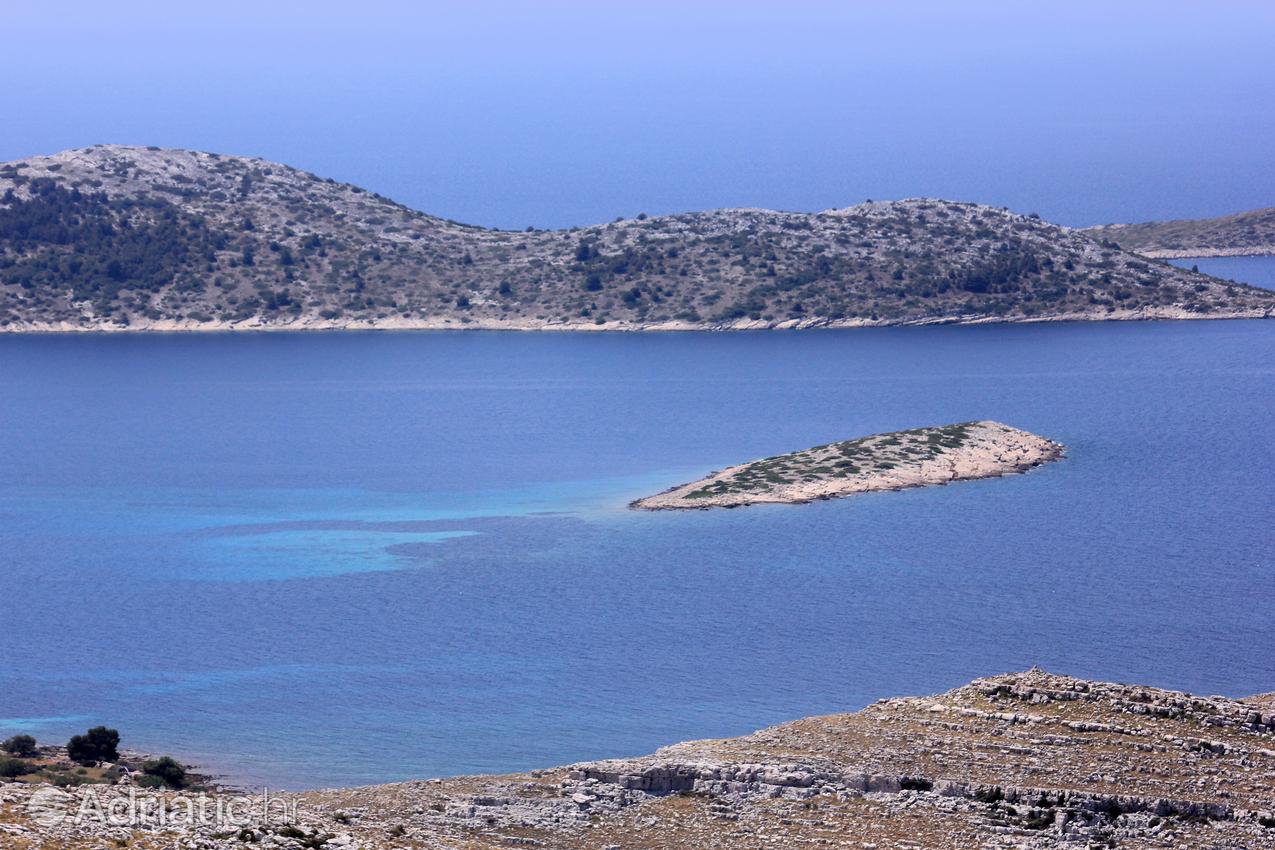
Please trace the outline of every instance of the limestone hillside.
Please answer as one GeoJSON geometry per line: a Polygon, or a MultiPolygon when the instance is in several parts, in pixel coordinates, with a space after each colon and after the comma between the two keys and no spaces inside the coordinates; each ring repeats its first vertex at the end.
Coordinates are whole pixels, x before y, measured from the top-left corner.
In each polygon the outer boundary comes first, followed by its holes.
{"type": "MultiPolygon", "coordinates": [[[[1191,848],[1275,850],[1275,714],[1262,698],[1246,701],[1072,678],[1034,670],[982,679],[939,696],[882,700],[858,713],[807,718],[739,738],[678,743],[648,756],[587,763],[503,776],[475,776],[283,795],[300,813],[295,823],[268,822],[238,830],[190,825],[150,826],[131,831],[84,823],[42,826],[31,806],[36,794],[68,811],[79,811],[91,786],[52,792],[45,786],[0,783],[0,846],[8,850],[79,850],[126,846],[137,850],[273,848],[277,850],[486,850],[515,847],[569,850],[809,850],[813,848],[940,850],[971,848],[1018,850],[1191,848]]],[[[107,801],[134,793],[153,803],[159,793],[117,786],[105,791],[107,801]]]]}
{"type": "Polygon", "coordinates": [[[739,209],[625,220],[562,231],[498,231],[460,224],[412,210],[371,192],[259,159],[177,150],[102,145],[0,165],[0,330],[35,330],[305,327],[722,328],[939,322],[1268,316],[1275,313],[1275,293],[1219,281],[1124,252],[1087,234],[1000,209],[936,200],[881,202],[812,214],[739,209]]]}
{"type": "Polygon", "coordinates": [[[1256,255],[1275,255],[1275,206],[1211,219],[1162,221],[1124,225],[1109,225],[1088,230],[1096,238],[1118,242],[1124,249],[1150,257],[1165,258],[1256,255]]]}

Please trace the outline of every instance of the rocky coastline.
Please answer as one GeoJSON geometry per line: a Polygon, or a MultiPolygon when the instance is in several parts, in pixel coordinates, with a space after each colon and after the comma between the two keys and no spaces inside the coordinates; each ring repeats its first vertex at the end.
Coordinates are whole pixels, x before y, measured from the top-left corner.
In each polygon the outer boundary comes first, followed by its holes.
{"type": "MultiPolygon", "coordinates": [[[[0,783],[0,845],[7,849],[127,847],[143,850],[244,850],[251,847],[323,850],[550,848],[569,850],[671,850],[675,848],[1034,848],[1275,848],[1275,700],[1270,695],[1240,699],[1081,679],[1034,670],[984,678],[938,696],[883,699],[857,713],[807,718],[737,738],[680,743],[644,757],[590,762],[520,774],[424,780],[369,787],[274,795],[264,803],[271,817],[239,826],[163,819],[123,826],[50,819],[49,814],[77,812],[103,791],[93,785],[61,790],[31,783],[0,783]]],[[[130,788],[113,791],[142,809],[174,808],[174,792],[130,788]]],[[[213,792],[208,811],[215,811],[226,792],[213,792]]]]}
{"type": "MultiPolygon", "coordinates": [[[[1111,321],[1120,322],[1263,319],[1275,318],[1275,307],[1255,307],[1202,312],[1177,305],[1123,309],[1094,308],[1043,316],[1006,316],[976,313],[928,318],[840,318],[736,319],[714,322],[674,320],[609,320],[601,323],[587,320],[475,317],[450,317],[420,318],[388,317],[375,319],[323,318],[315,315],[292,318],[252,318],[241,320],[148,319],[138,318],[124,324],[114,319],[71,321],[35,321],[0,324],[0,334],[204,333],[274,333],[354,331],[481,331],[602,333],[611,332],[720,332],[773,330],[838,330],[891,327],[922,327],[943,325],[1032,324],[1111,321]]],[[[1188,256],[1228,256],[1232,255],[1195,253],[1188,256]]]]}

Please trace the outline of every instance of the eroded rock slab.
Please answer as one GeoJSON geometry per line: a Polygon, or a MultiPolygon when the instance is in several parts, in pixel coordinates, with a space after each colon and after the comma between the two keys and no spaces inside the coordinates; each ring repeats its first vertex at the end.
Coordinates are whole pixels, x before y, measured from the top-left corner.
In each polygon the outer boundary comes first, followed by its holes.
{"type": "MultiPolygon", "coordinates": [[[[573,850],[673,850],[677,848],[1034,848],[1275,848],[1275,715],[1268,699],[1244,700],[1077,679],[1033,670],[986,678],[938,696],[885,699],[858,713],[806,718],[739,738],[678,743],[645,757],[602,761],[507,776],[459,777],[279,796],[300,814],[292,825],[267,824],[237,831],[177,824],[130,829],[37,824],[30,801],[49,787],[0,783],[0,848],[9,849],[108,847],[242,850],[252,847],[360,850],[527,847],[573,850]]],[[[69,788],[65,808],[74,812],[87,788],[69,788]]],[[[162,793],[130,789],[144,801],[162,793]]]]}

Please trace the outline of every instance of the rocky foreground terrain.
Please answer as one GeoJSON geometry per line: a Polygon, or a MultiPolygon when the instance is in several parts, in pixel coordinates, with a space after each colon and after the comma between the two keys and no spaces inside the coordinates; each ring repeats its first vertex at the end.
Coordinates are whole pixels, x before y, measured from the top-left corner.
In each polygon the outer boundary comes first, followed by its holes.
{"type": "Polygon", "coordinates": [[[927,199],[871,203],[812,214],[739,209],[633,219],[561,231],[496,231],[435,218],[361,189],[260,159],[178,150],[103,145],[0,164],[0,331],[349,328],[717,329],[1076,319],[1267,317],[1275,313],[1275,293],[1215,279],[1129,253],[1104,239],[994,207],[927,199]]]}
{"type": "Polygon", "coordinates": [[[981,421],[897,431],[833,443],[730,467],[693,482],[633,502],[630,507],[648,510],[727,508],[760,503],[800,503],[875,491],[897,490],[1019,473],[1062,456],[1062,445],[994,421],[981,421]]]}
{"type": "MultiPolygon", "coordinates": [[[[9,850],[40,848],[342,848],[533,848],[659,850],[678,848],[1139,848],[1275,848],[1275,698],[1238,700],[1070,678],[1034,670],[982,679],[939,696],[881,700],[859,713],[803,719],[739,738],[681,743],[646,757],[597,762],[509,776],[459,778],[285,795],[292,822],[238,827],[108,827],[64,822],[44,827],[50,809],[75,811],[88,789],[71,789],[51,804],[47,786],[0,784],[0,845],[9,850]]],[[[166,795],[133,791],[152,802],[166,795]]]]}
{"type": "Polygon", "coordinates": [[[1092,228],[1087,231],[1099,240],[1117,243],[1124,249],[1152,258],[1179,258],[1257,255],[1275,255],[1275,206],[1212,219],[1159,221],[1136,224],[1110,225],[1092,228]]]}

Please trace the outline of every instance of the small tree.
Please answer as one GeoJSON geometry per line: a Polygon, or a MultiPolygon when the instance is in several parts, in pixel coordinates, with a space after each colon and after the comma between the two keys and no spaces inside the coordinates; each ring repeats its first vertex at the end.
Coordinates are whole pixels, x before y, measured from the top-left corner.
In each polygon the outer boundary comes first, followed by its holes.
{"type": "Polygon", "coordinates": [[[91,728],[85,735],[75,735],[68,741],[67,748],[68,757],[79,764],[90,765],[96,762],[118,760],[118,746],[120,738],[118,731],[102,726],[91,728]]]}
{"type": "Polygon", "coordinates": [[[2,745],[4,751],[19,758],[33,758],[38,755],[38,751],[36,739],[30,735],[22,734],[7,738],[2,745]]]}
{"type": "Polygon", "coordinates": [[[72,761],[81,764],[90,765],[96,761],[95,750],[84,735],[74,735],[69,740],[66,747],[68,756],[72,761]]]}
{"type": "Polygon", "coordinates": [[[154,777],[167,787],[176,790],[180,790],[187,786],[188,781],[185,769],[174,759],[166,755],[158,759],[145,762],[142,768],[144,774],[149,777],[154,777]]]}

